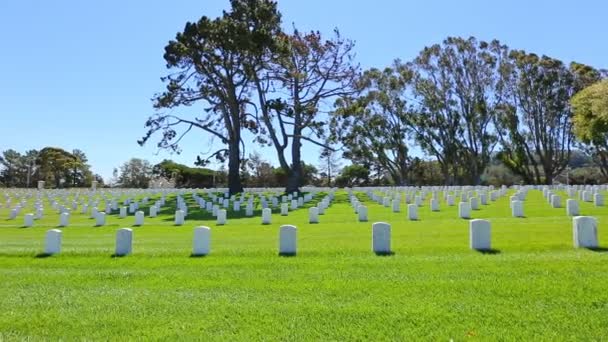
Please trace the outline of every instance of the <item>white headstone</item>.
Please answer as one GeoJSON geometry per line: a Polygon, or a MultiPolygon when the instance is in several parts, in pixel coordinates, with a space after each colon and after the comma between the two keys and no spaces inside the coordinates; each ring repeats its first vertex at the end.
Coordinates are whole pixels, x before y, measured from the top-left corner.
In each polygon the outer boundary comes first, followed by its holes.
{"type": "Polygon", "coordinates": [[[62,213],[60,216],[60,222],[59,226],[62,227],[66,227],[69,225],[69,221],[70,215],[69,213],[62,213]]]}
{"type": "MultiPolygon", "coordinates": [[[[391,228],[390,224],[382,222],[377,222],[372,225],[372,252],[379,254],[387,254],[391,253],[391,228]]],[[[415,204],[409,204],[415,206],[415,204]]]]}
{"type": "Polygon", "coordinates": [[[367,222],[368,220],[368,208],[362,205],[358,205],[358,221],[361,222],[367,222]]]}
{"type": "Polygon", "coordinates": [[[516,200],[511,202],[512,216],[516,218],[520,218],[524,217],[524,213],[523,202],[519,200],[516,200]]]}
{"type": "Polygon", "coordinates": [[[310,208],[309,209],[309,223],[319,223],[318,207],[312,207],[310,208]]]}
{"type": "Polygon", "coordinates": [[[568,216],[579,216],[580,212],[579,211],[579,205],[576,199],[568,199],[566,202],[566,211],[568,216]]]}
{"type": "Polygon", "coordinates": [[[135,214],[135,226],[143,226],[144,224],[144,217],[145,215],[143,211],[137,211],[135,214]]]}
{"type": "Polygon", "coordinates": [[[225,225],[227,221],[227,213],[226,209],[219,209],[217,213],[217,220],[216,224],[219,225],[225,225]]]}
{"type": "Polygon", "coordinates": [[[24,217],[24,227],[32,227],[34,222],[34,214],[33,214],[29,213],[31,214],[26,214],[24,217]]]}
{"type": "Polygon", "coordinates": [[[577,216],[573,218],[573,240],[575,248],[597,248],[598,246],[597,221],[594,217],[582,216],[577,216]]]}
{"type": "Polygon", "coordinates": [[[470,219],[471,217],[471,208],[469,203],[467,202],[460,202],[459,205],[459,217],[465,219],[470,219]]]}
{"type": "Polygon", "coordinates": [[[297,228],[292,225],[284,225],[280,227],[279,240],[279,255],[295,255],[297,251],[297,228]]]}
{"type": "Polygon", "coordinates": [[[554,208],[561,208],[561,197],[558,195],[553,194],[552,196],[551,194],[551,206],[554,208]]]}
{"type": "Polygon", "coordinates": [[[262,210],[262,224],[267,225],[267,224],[271,224],[271,210],[270,208],[266,208],[262,210]]]}
{"type": "Polygon", "coordinates": [[[288,215],[289,207],[287,203],[282,203],[281,206],[281,216],[286,216],[288,215]]]}
{"type": "Polygon", "coordinates": [[[469,199],[469,203],[472,210],[479,210],[479,205],[478,198],[474,197],[470,197],[469,199]]]}
{"type": "Polygon", "coordinates": [[[185,220],[185,216],[183,211],[181,210],[177,210],[175,213],[175,225],[180,226],[184,224],[185,220]]]}
{"type": "Polygon", "coordinates": [[[104,226],[106,221],[106,216],[105,212],[98,212],[96,218],[96,226],[104,226]]]}
{"type": "Polygon", "coordinates": [[[132,253],[132,239],[133,235],[132,233],[132,229],[126,228],[122,228],[117,231],[116,238],[116,244],[115,255],[120,256],[124,256],[132,253]]]}
{"type": "Polygon", "coordinates": [[[430,203],[431,211],[435,212],[440,211],[439,200],[435,198],[432,198],[430,201],[430,203]]]}
{"type": "Polygon", "coordinates": [[[194,229],[193,250],[192,254],[196,256],[208,255],[210,251],[210,227],[201,226],[194,229]]]}
{"type": "Polygon", "coordinates": [[[392,212],[396,213],[400,212],[400,200],[398,199],[393,199],[392,202],[392,212]]]}
{"type": "Polygon", "coordinates": [[[154,205],[149,208],[149,215],[152,219],[153,218],[157,217],[157,214],[158,208],[154,205]]]}
{"type": "Polygon", "coordinates": [[[600,206],[604,206],[604,198],[602,194],[597,193],[595,194],[594,195],[594,202],[595,206],[600,207],[600,206]]]}
{"type": "Polygon", "coordinates": [[[59,254],[61,249],[62,234],[61,230],[56,229],[52,229],[47,231],[45,238],[45,245],[44,254],[50,255],[59,254]]]}
{"type": "Polygon", "coordinates": [[[418,206],[415,204],[408,204],[408,219],[411,220],[418,220],[418,206]]]}
{"type": "Polygon", "coordinates": [[[454,206],[455,202],[454,195],[448,195],[446,201],[447,201],[447,205],[450,206],[454,206]]]}
{"type": "Polygon", "coordinates": [[[470,248],[477,250],[491,250],[491,225],[489,221],[480,219],[470,220],[470,248]]]}

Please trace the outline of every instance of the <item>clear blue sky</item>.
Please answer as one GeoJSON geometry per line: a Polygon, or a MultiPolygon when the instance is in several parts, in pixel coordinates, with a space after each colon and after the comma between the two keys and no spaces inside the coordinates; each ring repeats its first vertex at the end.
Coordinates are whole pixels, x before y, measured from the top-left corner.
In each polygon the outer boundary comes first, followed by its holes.
{"type": "MultiPolygon", "coordinates": [[[[0,150],[12,148],[20,151],[54,145],[68,150],[79,148],[86,152],[94,171],[107,178],[115,167],[132,157],[140,157],[156,162],[166,157],[191,165],[198,152],[208,150],[207,140],[199,136],[186,139],[182,155],[157,154],[153,144],[142,148],[135,141],[145,133],[144,122],[152,111],[150,98],[163,87],[159,79],[165,72],[162,56],[164,46],[186,22],[195,20],[203,15],[216,16],[229,5],[227,0],[178,0],[174,1],[138,0],[69,1],[65,0],[1,0],[0,8],[0,150]]],[[[608,2],[604,0],[554,1],[531,0],[501,1],[457,1],[439,0],[409,1],[387,0],[363,1],[329,0],[283,0],[278,2],[287,27],[293,22],[302,30],[317,29],[327,34],[336,26],[344,36],[355,40],[358,60],[363,67],[385,67],[395,58],[410,60],[425,46],[439,42],[447,36],[474,36],[485,40],[498,39],[511,47],[549,55],[569,62],[573,60],[608,69],[608,27],[606,21],[608,2]]],[[[318,156],[316,147],[306,147],[305,160],[316,164],[318,156]]],[[[271,149],[261,151],[268,160],[276,160],[271,149]]]]}

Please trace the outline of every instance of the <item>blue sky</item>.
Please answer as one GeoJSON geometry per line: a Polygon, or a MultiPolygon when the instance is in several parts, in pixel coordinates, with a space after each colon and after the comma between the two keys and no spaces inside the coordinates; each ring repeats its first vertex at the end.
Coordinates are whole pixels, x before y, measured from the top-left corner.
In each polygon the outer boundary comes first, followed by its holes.
{"type": "MultiPolygon", "coordinates": [[[[1,0],[0,8],[0,150],[11,148],[18,150],[55,146],[70,150],[78,147],[86,152],[95,172],[107,178],[115,167],[134,156],[157,162],[167,157],[191,166],[198,152],[209,150],[207,138],[194,135],[184,140],[183,154],[175,155],[157,151],[153,143],[141,148],[136,142],[145,132],[144,122],[152,110],[150,98],[163,87],[159,79],[164,74],[163,47],[187,21],[197,20],[201,15],[216,16],[229,5],[227,0],[125,1],[1,0]]],[[[357,60],[364,68],[386,66],[395,58],[410,60],[425,46],[439,42],[448,36],[473,36],[485,40],[498,39],[511,47],[552,56],[568,62],[574,60],[601,68],[608,68],[608,29],[606,22],[608,2],[599,0],[562,1],[428,1],[377,0],[373,1],[283,0],[278,2],[287,28],[294,22],[301,30],[317,29],[329,36],[334,27],[340,28],[342,35],[356,41],[357,60]]],[[[307,162],[317,163],[318,149],[309,145],[303,154],[307,162]]],[[[260,150],[269,161],[276,160],[271,149],[260,150]]]]}

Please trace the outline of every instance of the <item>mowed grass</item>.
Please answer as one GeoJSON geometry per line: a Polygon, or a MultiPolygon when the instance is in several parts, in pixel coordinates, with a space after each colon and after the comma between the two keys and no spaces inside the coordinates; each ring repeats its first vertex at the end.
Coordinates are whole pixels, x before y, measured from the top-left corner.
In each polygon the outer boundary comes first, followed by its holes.
{"type": "MultiPolygon", "coordinates": [[[[472,213],[474,217],[491,219],[494,254],[483,254],[468,249],[468,220],[457,219],[457,207],[447,207],[442,200],[441,212],[431,213],[427,201],[419,210],[420,221],[407,221],[405,203],[400,214],[368,201],[370,221],[361,224],[341,190],[319,224],[309,224],[306,207],[282,217],[274,213],[272,225],[261,226],[261,218],[236,218],[229,212],[227,226],[217,226],[210,216],[192,208],[186,226],[173,227],[173,208],[168,207],[158,219],[147,218],[144,226],[134,228],[134,255],[113,259],[116,229],[134,224],[133,215],[121,220],[113,214],[105,227],[93,228],[94,221],[76,213],[69,227],[63,229],[63,254],[45,258],[36,257],[43,249],[44,233],[59,222],[58,215],[47,207],[47,216],[32,228],[20,228],[22,215],[15,221],[7,221],[8,210],[0,210],[0,340],[80,340],[84,339],[107,340],[418,340],[608,340],[608,254],[603,250],[572,249],[572,222],[562,209],[552,209],[539,191],[530,191],[525,204],[526,219],[512,219],[507,196],[472,213]],[[381,220],[392,224],[392,256],[377,256],[371,252],[371,224],[381,220]],[[298,254],[294,257],[278,257],[278,227],[284,223],[298,226],[298,254]],[[211,255],[200,258],[190,257],[194,226],[206,225],[212,228],[211,255]]],[[[608,207],[597,208],[581,201],[581,214],[598,217],[601,246],[608,247],[608,207]]]]}

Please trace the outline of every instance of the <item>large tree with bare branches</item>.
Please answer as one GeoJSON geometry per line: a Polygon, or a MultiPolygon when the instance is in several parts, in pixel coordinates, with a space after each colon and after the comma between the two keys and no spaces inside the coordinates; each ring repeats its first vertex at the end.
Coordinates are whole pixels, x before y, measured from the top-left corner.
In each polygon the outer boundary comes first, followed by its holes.
{"type": "Polygon", "coordinates": [[[263,128],[258,140],[262,143],[274,146],[281,167],[288,175],[286,192],[298,191],[303,179],[302,158],[301,145],[305,142],[326,148],[330,148],[325,142],[330,108],[337,98],[351,94],[354,90],[354,84],[359,68],[353,61],[353,43],[341,37],[336,29],[331,39],[324,40],[319,32],[301,33],[295,29],[292,35],[280,34],[277,38],[277,52],[267,62],[267,69],[257,73],[255,82],[258,98],[257,116],[263,128]],[[289,152],[291,159],[289,162],[286,152],[289,152]]]}

